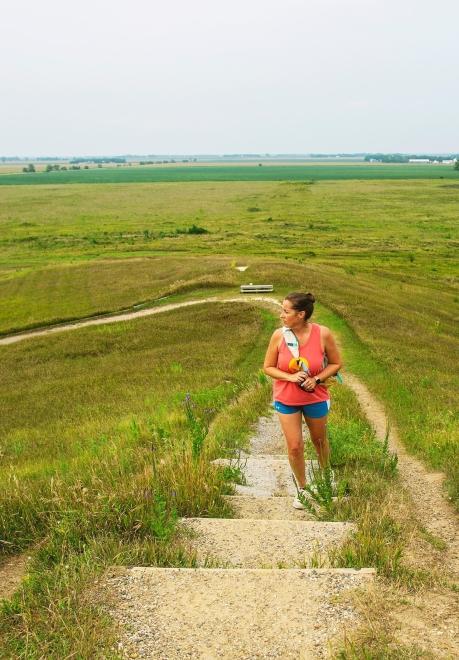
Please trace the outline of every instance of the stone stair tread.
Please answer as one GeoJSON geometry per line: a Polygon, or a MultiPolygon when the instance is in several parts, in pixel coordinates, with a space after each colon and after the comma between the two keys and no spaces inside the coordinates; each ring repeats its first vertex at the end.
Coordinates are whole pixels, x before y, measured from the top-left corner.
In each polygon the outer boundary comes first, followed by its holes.
{"type": "Polygon", "coordinates": [[[292,497],[257,497],[242,495],[225,496],[226,501],[233,507],[235,514],[235,518],[249,518],[279,520],[315,520],[314,516],[306,510],[299,510],[292,507],[292,497]]]}
{"type": "Polygon", "coordinates": [[[285,450],[285,442],[277,416],[271,413],[268,416],[259,418],[255,434],[250,439],[250,450],[252,454],[275,453],[279,453],[285,450]]]}
{"type": "Polygon", "coordinates": [[[207,518],[187,518],[181,520],[183,527],[192,533],[191,546],[196,553],[199,565],[215,564],[230,567],[258,568],[275,567],[307,567],[311,564],[325,566],[329,564],[328,551],[338,548],[355,527],[354,523],[340,522],[322,522],[307,520],[227,519],[207,518]]]}
{"type": "MultiPolygon", "coordinates": [[[[248,484],[244,485],[238,484],[235,486],[236,494],[261,497],[295,495],[296,491],[291,474],[291,469],[286,456],[258,455],[255,456],[247,455],[240,462],[240,467],[248,484]]],[[[317,461],[307,460],[306,465],[307,479],[310,483],[313,479],[313,471],[319,467],[317,461]]],[[[235,464],[231,459],[216,459],[215,463],[223,465],[235,464]]]]}
{"type": "Polygon", "coordinates": [[[116,567],[109,571],[103,583],[104,601],[120,630],[122,653],[128,657],[146,657],[161,660],[176,660],[186,658],[262,659],[267,658],[303,659],[324,657],[328,641],[341,634],[344,627],[361,622],[346,594],[357,588],[364,588],[372,583],[374,576],[373,569],[286,569],[282,570],[258,569],[200,569],[137,567],[131,569],[116,567]]]}

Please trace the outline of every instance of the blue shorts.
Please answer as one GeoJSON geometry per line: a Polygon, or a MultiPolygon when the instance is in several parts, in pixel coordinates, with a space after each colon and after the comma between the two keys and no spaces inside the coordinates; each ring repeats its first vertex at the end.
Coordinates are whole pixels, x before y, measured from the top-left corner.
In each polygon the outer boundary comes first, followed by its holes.
{"type": "Polygon", "coordinates": [[[305,417],[314,418],[321,418],[327,416],[330,408],[330,400],[327,400],[316,403],[304,405],[287,405],[278,401],[274,401],[273,405],[276,411],[283,414],[291,414],[299,412],[302,412],[305,417]]]}

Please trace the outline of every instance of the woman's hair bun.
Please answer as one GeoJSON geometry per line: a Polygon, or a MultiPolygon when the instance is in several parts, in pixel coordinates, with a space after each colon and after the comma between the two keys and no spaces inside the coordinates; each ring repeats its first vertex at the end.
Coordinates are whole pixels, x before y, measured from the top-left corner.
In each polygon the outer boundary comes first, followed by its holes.
{"type": "Polygon", "coordinates": [[[314,295],[312,293],[292,292],[285,297],[285,300],[289,300],[296,311],[305,311],[305,320],[309,319],[313,312],[315,299],[314,295]]]}

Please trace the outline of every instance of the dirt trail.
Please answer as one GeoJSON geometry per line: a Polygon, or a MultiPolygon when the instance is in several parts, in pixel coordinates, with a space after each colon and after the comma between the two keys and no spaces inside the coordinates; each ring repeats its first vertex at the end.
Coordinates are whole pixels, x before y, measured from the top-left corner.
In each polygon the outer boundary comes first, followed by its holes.
{"type": "Polygon", "coordinates": [[[157,307],[105,316],[96,317],[79,321],[71,322],[4,336],[0,340],[0,345],[6,345],[16,343],[28,339],[91,326],[103,325],[120,322],[153,315],[183,307],[197,305],[211,302],[236,303],[249,303],[252,301],[263,302],[273,305],[278,306],[279,302],[274,298],[263,296],[256,296],[250,295],[250,297],[226,298],[209,297],[198,300],[185,301],[178,303],[168,304],[157,307]]]}
{"type": "MultiPolygon", "coordinates": [[[[445,553],[446,568],[450,571],[455,579],[459,578],[459,518],[454,508],[447,500],[443,494],[443,485],[445,478],[444,473],[429,471],[422,462],[408,453],[400,441],[396,427],[392,425],[389,429],[389,448],[398,454],[398,466],[400,475],[405,486],[416,504],[416,512],[419,519],[428,531],[443,540],[447,546],[445,553]]],[[[384,442],[388,425],[388,421],[382,404],[372,395],[364,384],[356,376],[346,373],[346,384],[354,390],[368,419],[373,426],[379,439],[384,442]]]]}
{"type": "Polygon", "coordinates": [[[27,570],[27,565],[30,558],[25,552],[24,554],[7,558],[7,559],[4,563],[0,564],[0,600],[10,598],[17,589],[21,582],[27,570]]]}

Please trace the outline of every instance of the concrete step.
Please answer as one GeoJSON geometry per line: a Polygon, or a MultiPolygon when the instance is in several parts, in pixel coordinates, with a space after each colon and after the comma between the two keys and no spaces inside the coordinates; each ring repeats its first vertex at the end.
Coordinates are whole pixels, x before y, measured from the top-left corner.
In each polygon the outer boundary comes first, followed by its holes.
{"type": "Polygon", "coordinates": [[[261,568],[309,567],[329,565],[328,553],[338,548],[351,531],[355,529],[355,525],[351,523],[335,522],[322,522],[303,520],[230,519],[203,518],[189,518],[180,520],[184,530],[191,533],[190,546],[196,552],[199,566],[216,565],[224,567],[261,568]]]}
{"type": "MultiPolygon", "coordinates": [[[[273,413],[259,419],[257,425],[255,434],[249,438],[251,455],[264,454],[285,454],[286,450],[286,443],[280,425],[277,413],[273,413]]],[[[309,441],[309,431],[303,419],[303,436],[306,442],[309,441]]]]}
{"type": "Polygon", "coordinates": [[[235,518],[263,519],[278,520],[315,520],[314,516],[307,511],[293,508],[291,497],[253,497],[242,495],[237,496],[228,496],[224,499],[233,507],[235,514],[235,518]]]}
{"type": "Polygon", "coordinates": [[[255,433],[250,439],[250,452],[252,455],[263,454],[280,454],[285,453],[285,442],[276,413],[275,414],[259,418],[255,433]]]}
{"type": "MultiPolygon", "coordinates": [[[[238,464],[247,481],[247,485],[236,485],[236,494],[257,497],[286,496],[294,496],[296,492],[289,463],[286,456],[268,455],[241,455],[238,464]]],[[[318,461],[306,461],[306,470],[308,483],[313,481],[313,470],[318,469],[318,461]]],[[[223,465],[236,465],[235,461],[230,459],[216,459],[215,463],[223,465]]]]}
{"type": "Polygon", "coordinates": [[[118,568],[109,571],[103,586],[103,600],[118,626],[121,635],[120,650],[125,657],[139,657],[159,660],[208,659],[222,658],[226,660],[278,658],[300,660],[328,657],[327,648],[328,642],[341,635],[345,627],[359,625],[359,618],[347,596],[353,589],[368,587],[374,579],[373,569],[266,570],[240,569],[118,568]]]}

